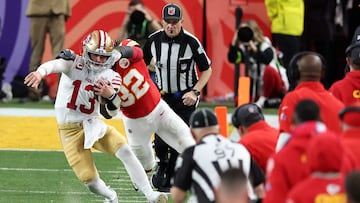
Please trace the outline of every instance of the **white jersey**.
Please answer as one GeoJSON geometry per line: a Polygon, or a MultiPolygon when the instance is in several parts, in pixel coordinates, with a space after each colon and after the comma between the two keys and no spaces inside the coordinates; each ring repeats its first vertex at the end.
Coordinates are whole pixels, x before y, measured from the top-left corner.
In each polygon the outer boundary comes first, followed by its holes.
{"type": "Polygon", "coordinates": [[[91,71],[85,67],[84,59],[80,56],[76,56],[74,61],[70,60],[58,59],[47,62],[40,66],[38,70],[43,69],[47,74],[52,73],[62,73],[58,89],[55,105],[56,118],[58,123],[66,123],[79,122],[91,118],[100,116],[100,104],[96,98],[96,96],[93,91],[94,84],[101,78],[112,83],[113,87],[118,90],[121,84],[121,79],[118,73],[110,69],[108,69],[98,72],[91,71]]]}

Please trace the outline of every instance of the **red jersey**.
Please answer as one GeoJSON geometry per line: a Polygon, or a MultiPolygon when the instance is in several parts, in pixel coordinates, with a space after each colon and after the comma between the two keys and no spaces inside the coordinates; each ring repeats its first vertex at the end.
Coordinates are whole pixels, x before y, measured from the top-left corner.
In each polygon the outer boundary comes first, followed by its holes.
{"type": "Polygon", "coordinates": [[[347,203],[343,181],[344,183],[344,176],[340,174],[337,176],[332,178],[311,176],[303,181],[297,184],[290,192],[287,199],[286,203],[347,203]]]}
{"type": "Polygon", "coordinates": [[[143,53],[140,47],[133,47],[133,55],[130,59],[125,58],[121,58],[116,64],[116,70],[120,75],[122,79],[122,85],[119,92],[119,95],[121,99],[121,105],[120,109],[124,115],[130,118],[136,118],[143,117],[147,115],[152,112],[160,100],[161,96],[157,88],[153,82],[150,76],[146,65],[143,59],[143,53]]]}
{"type": "Polygon", "coordinates": [[[310,121],[298,126],[292,131],[292,135],[290,139],[286,145],[279,152],[269,159],[267,166],[267,179],[265,188],[266,192],[264,203],[284,203],[286,199],[286,196],[292,187],[297,183],[309,176],[310,172],[307,164],[306,153],[306,148],[309,142],[311,137],[315,134],[326,131],[325,125],[320,122],[314,122],[310,121]]]}
{"type": "Polygon", "coordinates": [[[327,127],[331,130],[335,132],[340,134],[341,130],[341,123],[338,114],[344,106],[344,104],[330,93],[330,92],[324,89],[323,85],[319,82],[300,82],[294,90],[286,94],[281,103],[279,110],[279,128],[280,132],[290,132],[292,123],[292,119],[296,104],[303,99],[311,99],[319,105],[320,109],[320,115],[322,120],[327,127]]]}
{"type": "Polygon", "coordinates": [[[260,120],[252,125],[248,128],[248,132],[239,140],[239,143],[244,145],[248,150],[250,152],[251,156],[256,162],[265,173],[266,171],[266,165],[269,158],[275,153],[275,149],[278,136],[279,132],[278,130],[274,128],[264,121],[260,120]]]}
{"type": "Polygon", "coordinates": [[[360,102],[360,71],[352,71],[347,73],[345,77],[343,79],[336,82],[330,87],[329,91],[337,98],[345,104],[345,106],[350,105],[356,102],[360,102]]]}

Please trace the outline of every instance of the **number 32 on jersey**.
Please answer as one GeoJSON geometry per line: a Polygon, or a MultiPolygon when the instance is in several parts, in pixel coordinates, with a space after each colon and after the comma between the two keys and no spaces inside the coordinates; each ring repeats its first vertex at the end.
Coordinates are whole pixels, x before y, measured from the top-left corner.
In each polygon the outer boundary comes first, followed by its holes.
{"type": "Polygon", "coordinates": [[[145,93],[149,90],[150,86],[146,80],[145,82],[144,76],[139,72],[135,69],[131,69],[123,78],[122,85],[120,89],[121,98],[122,102],[122,106],[126,107],[134,104],[136,100],[140,99],[145,93]]]}

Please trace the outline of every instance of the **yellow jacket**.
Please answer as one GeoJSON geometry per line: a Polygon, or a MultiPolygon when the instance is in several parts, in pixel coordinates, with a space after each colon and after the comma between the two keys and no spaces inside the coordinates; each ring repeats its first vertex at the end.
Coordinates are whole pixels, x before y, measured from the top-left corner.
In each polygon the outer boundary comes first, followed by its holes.
{"type": "Polygon", "coordinates": [[[265,0],[265,4],[267,9],[267,13],[270,19],[271,23],[271,33],[283,34],[297,36],[303,35],[302,34],[304,26],[304,4],[303,0],[265,0]]]}

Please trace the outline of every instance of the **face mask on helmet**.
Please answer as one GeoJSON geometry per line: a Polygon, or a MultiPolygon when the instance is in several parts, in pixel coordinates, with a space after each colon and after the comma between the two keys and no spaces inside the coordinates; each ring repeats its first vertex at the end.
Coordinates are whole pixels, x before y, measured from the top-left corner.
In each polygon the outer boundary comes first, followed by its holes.
{"type": "Polygon", "coordinates": [[[114,59],[112,58],[113,43],[110,37],[107,33],[102,30],[95,30],[87,36],[83,42],[83,50],[84,52],[83,57],[84,57],[87,68],[88,68],[93,71],[98,72],[106,69],[111,68],[114,59]]]}

